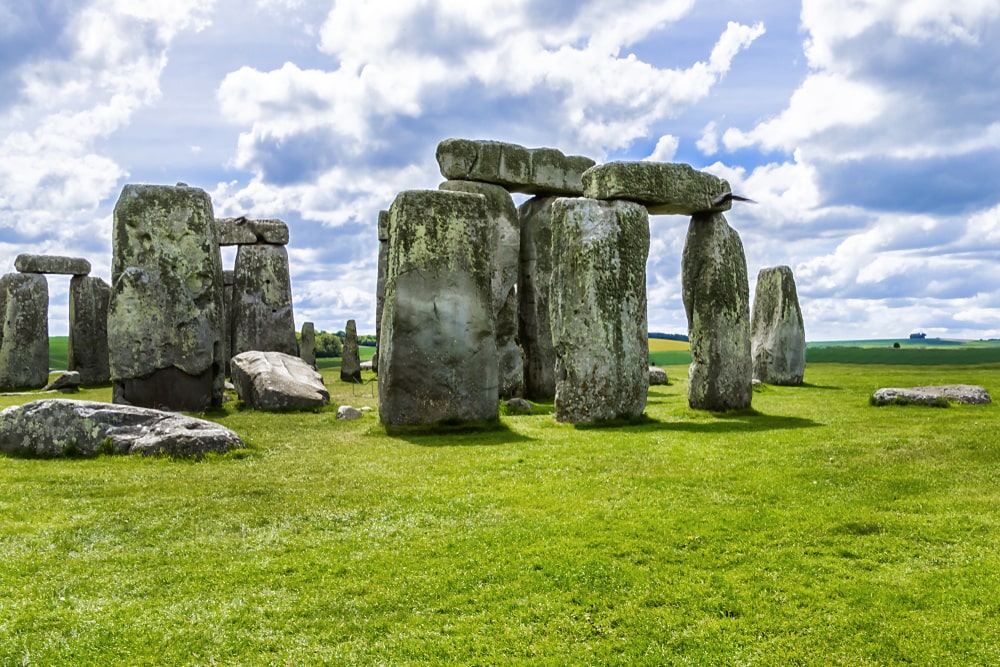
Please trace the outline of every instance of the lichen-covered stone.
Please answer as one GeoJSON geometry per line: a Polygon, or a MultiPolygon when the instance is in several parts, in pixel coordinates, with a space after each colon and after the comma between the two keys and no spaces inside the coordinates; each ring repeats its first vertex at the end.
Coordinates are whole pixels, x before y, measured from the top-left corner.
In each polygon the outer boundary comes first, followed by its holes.
{"type": "Polygon", "coordinates": [[[525,398],[536,401],[549,399],[555,396],[555,355],[549,318],[549,289],[552,282],[552,263],[551,256],[552,228],[551,209],[556,197],[535,197],[523,203],[519,208],[521,235],[518,292],[519,301],[518,316],[518,336],[523,355],[524,383],[525,398]]]}
{"type": "Polygon", "coordinates": [[[275,351],[290,355],[297,356],[297,348],[287,250],[283,245],[240,245],[235,259],[232,322],[233,333],[232,352],[234,356],[246,351],[275,351]]]}
{"type": "Polygon", "coordinates": [[[310,322],[304,322],[301,329],[299,343],[299,357],[313,368],[316,369],[316,344],[314,323],[310,322]]]}
{"type": "Polygon", "coordinates": [[[494,421],[498,418],[498,361],[494,330],[491,285],[490,221],[483,195],[429,190],[400,192],[390,208],[390,247],[379,368],[380,420],[388,426],[494,421]]]}
{"type": "Polygon", "coordinates": [[[482,194],[486,199],[490,225],[492,259],[492,294],[499,363],[499,381],[500,397],[507,398],[520,394],[523,388],[523,367],[521,351],[517,341],[517,297],[516,288],[519,270],[520,236],[520,224],[517,210],[509,192],[500,186],[482,182],[450,180],[441,184],[439,188],[444,190],[482,194]]]}
{"type": "Polygon", "coordinates": [[[340,379],[345,382],[362,383],[360,354],[355,320],[352,319],[347,321],[345,331],[345,337],[342,348],[341,360],[340,379]]]}
{"type": "Polygon", "coordinates": [[[0,278],[0,315],[3,319],[0,325],[0,389],[29,388],[40,388],[46,386],[48,379],[49,350],[48,341],[48,286],[44,275],[33,273],[9,273],[0,278]]]}
{"type": "Polygon", "coordinates": [[[906,388],[880,388],[873,395],[871,401],[874,405],[903,404],[937,405],[954,402],[971,405],[981,405],[991,403],[991,398],[987,390],[981,386],[962,384],[955,385],[925,386],[906,388]]]}
{"type": "Polygon", "coordinates": [[[388,264],[389,242],[389,214],[388,210],[381,210],[378,215],[377,229],[379,245],[377,265],[376,302],[376,348],[371,362],[373,371],[377,373],[380,354],[382,319],[385,297],[385,283],[388,264]]]}
{"type": "Polygon", "coordinates": [[[650,365],[648,369],[649,379],[649,385],[665,385],[669,384],[667,373],[664,369],[650,365]]]}
{"type": "Polygon", "coordinates": [[[542,195],[558,195],[579,196],[582,192],[582,173],[596,163],[592,159],[582,156],[567,156],[555,149],[547,148],[529,149],[519,145],[504,142],[461,139],[446,139],[437,146],[436,156],[442,175],[447,179],[485,182],[502,186],[511,192],[542,195]]]}
{"type": "Polygon", "coordinates": [[[606,202],[580,198],[560,198],[552,204],[552,277],[549,309],[553,344],[556,355],[555,418],[561,422],[580,423],[640,416],[645,409],[649,378],[648,365],[646,278],[645,267],[649,249],[648,213],[641,205],[624,201],[606,202]]]}
{"type": "Polygon", "coordinates": [[[752,366],[750,353],[749,306],[749,290],[746,263],[742,242],[721,213],[709,213],[692,216],[682,257],[682,294],[688,321],[692,361],[689,367],[688,401],[691,408],[718,411],[749,408],[752,398],[752,366]]]}
{"type": "Polygon", "coordinates": [[[589,168],[582,176],[584,196],[602,200],[629,200],[645,205],[650,214],[675,214],[690,215],[703,212],[721,212],[731,208],[731,200],[714,203],[719,197],[731,192],[730,183],[713,175],[696,170],[687,164],[640,161],[616,161],[589,168]]]}
{"type": "Polygon", "coordinates": [[[81,383],[85,385],[103,384],[110,381],[108,337],[108,311],[111,295],[111,288],[101,277],[76,275],[70,280],[69,307],[68,369],[79,373],[81,383]]]}
{"type": "Polygon", "coordinates": [[[220,246],[247,245],[253,245],[259,243],[278,245],[286,245],[289,240],[289,232],[286,223],[277,219],[248,219],[243,217],[223,218],[216,219],[216,224],[220,246]]]}
{"type": "Polygon", "coordinates": [[[264,410],[281,410],[312,409],[328,405],[329,394],[319,373],[299,357],[272,351],[248,351],[235,356],[231,361],[232,382],[241,400],[253,409],[264,410]]]}
{"type": "Polygon", "coordinates": [[[76,371],[66,371],[59,374],[43,388],[43,391],[58,391],[66,393],[77,392],[82,383],[80,374],[76,371]]]}
{"type": "Polygon", "coordinates": [[[18,272],[30,273],[74,275],[88,275],[92,269],[89,261],[83,258],[59,256],[20,254],[15,258],[15,267],[18,272]]]}
{"type": "Polygon", "coordinates": [[[221,453],[246,446],[235,432],[216,423],[163,411],[131,406],[65,399],[43,399],[0,411],[0,452],[23,456],[53,457],[68,456],[93,456],[101,454],[132,454],[180,456],[198,456],[210,453],[221,453]]]}
{"type": "Polygon", "coordinates": [[[112,289],[108,314],[109,359],[114,402],[181,411],[198,411],[221,405],[223,392],[223,304],[221,260],[211,201],[203,190],[185,186],[129,185],[124,186],[114,210],[112,289]]]}
{"type": "Polygon", "coordinates": [[[754,377],[765,383],[776,385],[800,385],[803,381],[806,362],[806,344],[803,321],[792,270],[786,266],[761,269],[758,275],[751,320],[751,351],[754,377]]]}

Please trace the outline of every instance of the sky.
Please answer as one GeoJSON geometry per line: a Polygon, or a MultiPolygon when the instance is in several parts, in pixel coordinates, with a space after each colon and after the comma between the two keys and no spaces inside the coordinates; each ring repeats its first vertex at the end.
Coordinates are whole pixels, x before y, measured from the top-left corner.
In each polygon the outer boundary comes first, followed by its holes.
{"type": "MultiPolygon", "coordinates": [[[[760,269],[787,264],[794,273],[808,340],[903,338],[916,331],[943,338],[1000,339],[1000,0],[804,0],[800,3],[767,0],[417,0],[0,0],[0,271],[10,272],[19,253],[85,256],[96,274],[110,281],[112,210],[125,183],[190,184],[210,193],[216,217],[280,218],[290,226],[289,254],[296,326],[311,320],[319,330],[338,331],[355,318],[360,333],[374,332],[378,213],[403,189],[435,189],[442,180],[434,155],[437,144],[447,138],[490,139],[609,160],[681,161],[729,180],[735,193],[757,200],[726,213],[745,246],[752,296],[760,269]]],[[[687,333],[679,276],[688,219],[678,216],[653,216],[647,273],[650,331],[687,333]]],[[[51,336],[68,331],[68,276],[49,276],[51,336]]],[[[226,248],[223,263],[230,269],[235,255],[226,248]]]]}

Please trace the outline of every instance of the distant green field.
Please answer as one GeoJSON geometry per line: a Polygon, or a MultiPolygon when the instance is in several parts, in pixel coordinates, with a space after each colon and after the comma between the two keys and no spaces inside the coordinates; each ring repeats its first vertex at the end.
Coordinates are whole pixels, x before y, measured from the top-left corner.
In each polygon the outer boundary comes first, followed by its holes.
{"type": "Polygon", "coordinates": [[[49,338],[49,369],[64,370],[68,368],[68,336],[54,336],[49,338]]]}
{"type": "Polygon", "coordinates": [[[831,341],[807,343],[807,363],[832,363],[910,365],[967,365],[1000,362],[1000,340],[976,341],[960,341],[941,339],[902,340],[887,339],[882,340],[831,341]],[[898,342],[899,348],[893,347],[898,342]]]}

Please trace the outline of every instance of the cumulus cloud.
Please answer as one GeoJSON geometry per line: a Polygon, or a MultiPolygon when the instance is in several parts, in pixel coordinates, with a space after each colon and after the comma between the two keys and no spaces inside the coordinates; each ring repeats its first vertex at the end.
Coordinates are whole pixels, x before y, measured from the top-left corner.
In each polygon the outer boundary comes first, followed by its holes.
{"type": "Polygon", "coordinates": [[[660,137],[652,153],[644,159],[649,161],[664,162],[672,162],[679,146],[679,138],[668,134],[660,137]]]}

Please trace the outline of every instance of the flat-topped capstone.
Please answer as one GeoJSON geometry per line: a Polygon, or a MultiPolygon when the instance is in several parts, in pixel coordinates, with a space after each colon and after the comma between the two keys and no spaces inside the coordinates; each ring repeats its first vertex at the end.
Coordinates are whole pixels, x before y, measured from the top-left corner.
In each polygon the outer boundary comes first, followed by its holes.
{"type": "Polygon", "coordinates": [[[28,273],[74,275],[88,275],[91,271],[91,265],[89,261],[83,258],[48,255],[20,254],[15,258],[15,267],[18,272],[28,273]]]}
{"type": "Polygon", "coordinates": [[[693,215],[697,213],[720,212],[731,209],[731,185],[725,180],[710,174],[696,170],[688,164],[641,161],[615,161],[590,168],[582,174],[583,193],[585,197],[602,200],[626,200],[643,204],[651,215],[667,214],[693,215]]]}
{"type": "Polygon", "coordinates": [[[277,219],[251,219],[242,216],[233,218],[216,218],[215,223],[218,234],[220,246],[247,245],[262,243],[273,245],[287,245],[289,240],[289,232],[286,223],[277,219]]]}
{"type": "Polygon", "coordinates": [[[450,180],[466,180],[490,183],[502,186],[509,191],[529,194],[579,196],[583,193],[582,174],[597,163],[586,156],[568,156],[553,148],[526,148],[516,144],[494,141],[459,139],[443,140],[437,147],[436,156],[443,177],[450,180]]]}

